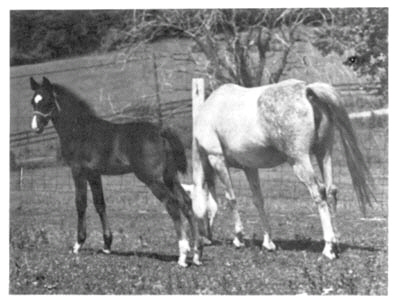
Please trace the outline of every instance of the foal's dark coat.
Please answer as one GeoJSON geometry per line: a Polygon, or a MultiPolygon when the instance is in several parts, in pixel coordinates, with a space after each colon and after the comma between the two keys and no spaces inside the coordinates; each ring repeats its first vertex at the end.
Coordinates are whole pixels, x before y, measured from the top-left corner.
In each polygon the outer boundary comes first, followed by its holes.
{"type": "Polygon", "coordinates": [[[78,217],[78,230],[77,241],[79,245],[83,244],[86,238],[86,232],[85,213],[87,205],[87,182],[91,187],[94,204],[102,222],[104,239],[104,250],[109,251],[111,246],[112,236],[106,214],[105,205],[102,188],[101,175],[113,175],[133,172],[140,180],[146,184],[157,198],[163,203],[174,222],[179,240],[182,236],[180,226],[181,212],[186,216],[192,228],[195,246],[197,241],[195,224],[191,207],[191,200],[181,187],[177,175],[177,171],[186,172],[187,162],[183,145],[177,135],[169,129],[161,129],[155,125],[147,122],[135,122],[123,124],[117,124],[98,118],[84,101],[63,86],[51,83],[45,77],[41,86],[31,77],[31,87],[35,92],[32,102],[37,125],[36,132],[42,132],[45,125],[51,120],[60,138],[61,152],[64,159],[71,168],[76,190],[76,202],[78,217]],[[41,96],[39,101],[34,101],[37,95],[41,96]]]}

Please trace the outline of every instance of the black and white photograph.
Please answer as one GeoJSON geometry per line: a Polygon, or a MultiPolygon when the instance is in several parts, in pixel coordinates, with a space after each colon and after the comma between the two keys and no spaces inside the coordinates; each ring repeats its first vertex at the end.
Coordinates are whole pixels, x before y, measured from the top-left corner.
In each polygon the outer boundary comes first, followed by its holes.
{"type": "Polygon", "coordinates": [[[110,3],[108,9],[34,9],[30,6],[9,10],[9,143],[9,166],[4,167],[9,177],[8,223],[8,295],[217,295],[228,296],[365,295],[388,296],[388,216],[388,133],[389,7],[301,7],[295,2],[295,7],[203,8],[112,8],[110,3]]]}

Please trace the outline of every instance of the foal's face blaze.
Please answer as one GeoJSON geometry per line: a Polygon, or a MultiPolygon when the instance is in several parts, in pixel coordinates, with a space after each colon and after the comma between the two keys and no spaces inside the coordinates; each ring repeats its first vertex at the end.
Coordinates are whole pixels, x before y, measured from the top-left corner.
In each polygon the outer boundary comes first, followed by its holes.
{"type": "Polygon", "coordinates": [[[51,87],[47,79],[46,84],[40,85],[31,78],[31,87],[34,92],[34,94],[31,100],[31,104],[35,113],[33,115],[31,123],[31,127],[37,134],[42,133],[45,127],[48,123],[51,116],[51,113],[54,109],[55,105],[53,97],[53,93],[50,91],[51,87]]]}

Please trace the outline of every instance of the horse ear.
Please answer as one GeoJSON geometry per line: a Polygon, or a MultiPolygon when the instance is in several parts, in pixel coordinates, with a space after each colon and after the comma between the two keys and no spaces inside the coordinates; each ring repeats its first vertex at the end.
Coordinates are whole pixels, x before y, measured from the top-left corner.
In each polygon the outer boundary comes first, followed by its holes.
{"type": "Polygon", "coordinates": [[[43,86],[48,89],[51,89],[52,87],[52,85],[49,80],[45,77],[43,77],[43,86]]]}
{"type": "Polygon", "coordinates": [[[39,88],[39,84],[35,81],[33,77],[30,77],[30,81],[31,89],[35,91],[36,90],[39,88]]]}

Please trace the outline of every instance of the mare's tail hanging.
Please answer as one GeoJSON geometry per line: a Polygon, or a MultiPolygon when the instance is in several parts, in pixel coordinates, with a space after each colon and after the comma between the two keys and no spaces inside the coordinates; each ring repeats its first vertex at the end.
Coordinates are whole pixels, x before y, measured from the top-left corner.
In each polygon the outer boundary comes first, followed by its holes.
{"type": "Polygon", "coordinates": [[[371,198],[375,199],[373,192],[368,183],[373,183],[373,181],[368,167],[365,162],[363,154],[359,148],[357,139],[347,112],[346,111],[335,89],[330,85],[323,83],[314,83],[307,85],[306,90],[307,98],[311,101],[313,101],[326,108],[340,133],[341,140],[345,151],[347,164],[352,180],[353,185],[361,211],[365,216],[366,212],[366,206],[367,204],[371,206],[371,198]]]}
{"type": "Polygon", "coordinates": [[[185,174],[187,171],[187,160],[184,146],[178,135],[173,131],[169,128],[165,128],[161,130],[161,136],[165,138],[168,142],[171,147],[177,170],[185,174]]]}

